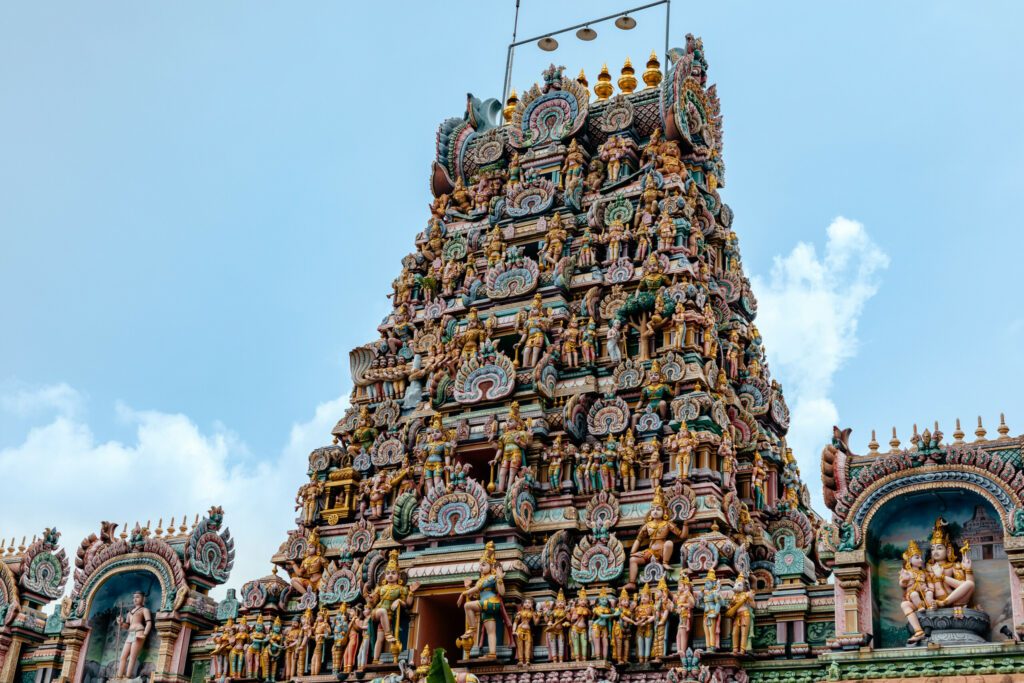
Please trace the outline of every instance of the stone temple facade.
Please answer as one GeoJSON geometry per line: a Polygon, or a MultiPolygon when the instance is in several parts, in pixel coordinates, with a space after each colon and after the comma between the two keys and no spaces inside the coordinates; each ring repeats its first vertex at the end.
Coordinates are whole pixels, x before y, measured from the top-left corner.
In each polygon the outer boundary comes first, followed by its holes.
{"type": "Polygon", "coordinates": [[[873,437],[865,455],[854,454],[839,428],[820,457],[828,518],[815,513],[786,437],[790,416],[782,386],[772,378],[756,322],[757,301],[744,270],[731,209],[724,203],[723,120],[701,40],[690,35],[662,66],[653,53],[639,77],[628,59],[615,82],[606,67],[593,85],[553,64],[538,83],[504,102],[467,97],[465,112],[440,124],[429,181],[435,198],[394,279],[390,311],[370,342],[351,351],[352,406],[309,459],[308,480],[297,493],[298,518],[272,560],[279,569],[215,601],[209,590],[228,581],[236,550],[219,507],[190,524],[125,529],[106,522],[69,557],[54,528],[27,545],[0,549],[0,683],[244,680],[518,683],[905,680],[1024,680],[1024,653],[1017,634],[1024,621],[1024,439],[1011,437],[1003,422],[992,440],[980,423],[970,443],[958,426],[948,443],[937,426],[883,452],[873,437]]]}

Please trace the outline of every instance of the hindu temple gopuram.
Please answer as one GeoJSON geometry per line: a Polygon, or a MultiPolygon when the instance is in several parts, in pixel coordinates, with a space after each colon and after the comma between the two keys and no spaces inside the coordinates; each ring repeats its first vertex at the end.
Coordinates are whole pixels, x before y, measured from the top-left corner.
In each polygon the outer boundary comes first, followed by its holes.
{"type": "Polygon", "coordinates": [[[820,457],[827,517],[815,513],[786,436],[790,418],[782,386],[771,377],[730,209],[723,201],[722,117],[701,40],[687,35],[684,48],[669,51],[666,72],[653,53],[639,74],[627,60],[615,82],[606,66],[593,83],[551,65],[540,82],[501,101],[467,97],[465,113],[440,123],[429,181],[434,198],[394,278],[389,314],[351,355],[352,406],[308,459],[308,481],[297,491],[295,524],[272,559],[276,569],[215,601],[209,591],[228,581],[236,550],[219,507],[198,518],[130,528],[97,520],[97,533],[64,550],[56,529],[0,550],[0,683],[341,681],[458,683],[777,682],[934,680],[1023,681],[1024,437],[1011,437],[1004,422],[990,436],[981,424],[967,441],[958,423],[950,440],[936,427],[854,453],[847,432],[836,429],[820,457]]]}

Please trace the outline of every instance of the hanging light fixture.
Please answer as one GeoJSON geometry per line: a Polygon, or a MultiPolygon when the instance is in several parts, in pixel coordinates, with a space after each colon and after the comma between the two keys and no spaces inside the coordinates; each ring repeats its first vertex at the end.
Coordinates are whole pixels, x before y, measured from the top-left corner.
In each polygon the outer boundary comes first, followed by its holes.
{"type": "Polygon", "coordinates": [[[587,26],[580,29],[576,32],[576,36],[581,40],[586,41],[590,41],[594,40],[597,36],[597,32],[593,29],[587,26]]]}
{"type": "Polygon", "coordinates": [[[558,48],[558,44],[557,40],[550,36],[545,37],[540,39],[537,44],[539,48],[550,53],[558,48]]]}
{"type": "Polygon", "coordinates": [[[615,24],[619,29],[624,30],[630,30],[636,27],[637,22],[633,18],[629,16],[624,14],[615,20],[615,24]]]}

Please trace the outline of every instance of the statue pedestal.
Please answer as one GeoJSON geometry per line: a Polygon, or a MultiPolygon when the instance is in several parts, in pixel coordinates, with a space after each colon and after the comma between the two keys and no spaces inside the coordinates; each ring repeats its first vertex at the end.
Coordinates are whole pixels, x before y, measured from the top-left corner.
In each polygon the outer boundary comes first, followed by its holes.
{"type": "Polygon", "coordinates": [[[990,618],[986,613],[979,610],[964,608],[962,617],[954,616],[954,608],[941,608],[917,613],[922,627],[928,635],[927,642],[941,646],[964,645],[983,643],[987,643],[991,625],[990,618]]]}

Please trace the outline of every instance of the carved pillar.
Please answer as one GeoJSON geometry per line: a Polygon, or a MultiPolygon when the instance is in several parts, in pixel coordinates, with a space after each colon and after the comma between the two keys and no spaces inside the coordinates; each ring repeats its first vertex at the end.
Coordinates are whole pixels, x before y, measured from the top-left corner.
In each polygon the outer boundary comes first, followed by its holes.
{"type": "Polygon", "coordinates": [[[1024,537],[1005,535],[1004,540],[1004,549],[1010,564],[1012,574],[1011,579],[1011,601],[1014,627],[1024,624],[1024,592],[1021,587],[1024,583],[1024,537]]]}
{"type": "Polygon", "coordinates": [[[8,633],[0,636],[0,683],[11,683],[14,679],[21,647],[23,640],[8,633]]]}
{"type": "Polygon", "coordinates": [[[61,633],[61,638],[65,647],[62,666],[58,683],[74,683],[76,678],[83,645],[87,638],[89,631],[86,626],[66,626],[61,633]]]}
{"type": "Polygon", "coordinates": [[[155,624],[159,639],[159,646],[154,673],[152,679],[153,683],[176,680],[183,671],[175,671],[173,665],[175,650],[175,646],[182,628],[182,622],[168,618],[158,618],[155,624]]]}
{"type": "Polygon", "coordinates": [[[836,553],[833,571],[837,586],[841,593],[841,601],[837,598],[836,609],[837,626],[842,623],[842,632],[837,632],[837,638],[851,645],[854,641],[863,642],[863,636],[871,630],[871,623],[862,623],[863,605],[870,597],[868,593],[865,551],[860,550],[836,553]]]}

